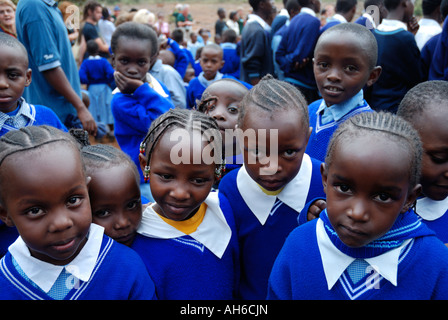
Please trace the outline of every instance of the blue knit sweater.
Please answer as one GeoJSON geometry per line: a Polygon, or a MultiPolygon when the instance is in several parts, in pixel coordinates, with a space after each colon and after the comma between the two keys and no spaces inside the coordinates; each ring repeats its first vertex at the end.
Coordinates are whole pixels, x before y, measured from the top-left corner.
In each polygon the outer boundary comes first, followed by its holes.
{"type": "MultiPolygon", "coordinates": [[[[282,203],[277,207],[275,204],[271,212],[276,208],[275,212],[268,217],[264,225],[262,225],[248,206],[238,189],[237,182],[238,169],[232,171],[226,175],[220,183],[219,189],[229,200],[234,212],[239,244],[241,252],[241,278],[238,297],[244,299],[265,299],[267,290],[267,282],[273,264],[287,236],[298,224],[297,220],[299,213],[284,203],[282,203]]],[[[324,196],[320,171],[320,161],[312,159],[312,174],[307,196],[306,203],[317,197],[324,196]]]]}
{"type": "Polygon", "coordinates": [[[413,244],[399,263],[397,281],[397,287],[382,277],[378,286],[366,290],[365,285],[366,281],[362,281],[360,286],[354,288],[352,283],[339,280],[329,291],[324,273],[316,235],[316,225],[318,218],[295,229],[288,238],[274,265],[269,281],[268,299],[283,299],[287,300],[296,299],[346,300],[351,298],[381,300],[401,299],[406,300],[448,299],[448,250],[442,242],[433,235],[414,238],[413,244]]]}
{"type": "MultiPolygon", "coordinates": [[[[148,274],[142,261],[134,251],[104,235],[100,251],[95,268],[89,281],[83,282],[77,287],[75,286],[67,295],[65,300],[95,300],[99,299],[103,300],[156,299],[154,284],[148,274]]],[[[22,277],[13,264],[11,254],[8,252],[0,262],[0,300],[51,300],[51,298],[42,290],[34,286],[22,277]]]]}
{"type": "Polygon", "coordinates": [[[332,121],[322,126],[321,115],[316,112],[324,99],[321,99],[314,102],[309,105],[310,126],[314,128],[309,139],[308,144],[306,149],[306,153],[312,157],[321,161],[325,161],[325,157],[328,145],[334,132],[343,121],[352,116],[359,113],[364,112],[371,112],[372,110],[365,100],[363,104],[358,106],[348,113],[343,117],[337,121],[332,121]]]}

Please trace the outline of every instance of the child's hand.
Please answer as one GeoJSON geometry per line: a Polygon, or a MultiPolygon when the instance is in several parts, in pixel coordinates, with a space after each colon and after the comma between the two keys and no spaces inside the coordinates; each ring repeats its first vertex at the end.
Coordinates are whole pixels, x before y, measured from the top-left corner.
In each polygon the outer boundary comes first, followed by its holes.
{"type": "Polygon", "coordinates": [[[417,18],[414,15],[407,24],[408,31],[416,35],[417,31],[419,30],[419,26],[417,18]]]}
{"type": "Polygon", "coordinates": [[[311,58],[305,58],[301,61],[303,62],[295,62],[293,66],[293,71],[295,71],[299,70],[303,68],[309,63],[310,59],[311,58]]]}
{"type": "Polygon", "coordinates": [[[309,208],[307,215],[307,220],[310,221],[319,217],[320,213],[326,208],[326,201],[321,199],[316,201],[315,201],[309,208]]]}
{"type": "Polygon", "coordinates": [[[115,70],[114,75],[115,82],[121,93],[127,94],[131,94],[139,87],[143,84],[142,80],[135,79],[127,77],[121,73],[115,70]]]}

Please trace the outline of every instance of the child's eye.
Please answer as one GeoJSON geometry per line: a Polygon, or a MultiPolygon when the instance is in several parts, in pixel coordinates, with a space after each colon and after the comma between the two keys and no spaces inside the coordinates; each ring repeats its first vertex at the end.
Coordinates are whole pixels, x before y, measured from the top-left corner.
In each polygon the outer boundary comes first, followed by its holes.
{"type": "Polygon", "coordinates": [[[79,205],[82,199],[81,197],[77,196],[72,196],[74,197],[70,197],[67,201],[67,205],[71,207],[73,207],[79,205]]]}
{"type": "Polygon", "coordinates": [[[38,217],[44,214],[44,210],[38,207],[33,207],[26,211],[26,215],[32,218],[38,217]]]}
{"type": "Polygon", "coordinates": [[[329,64],[326,62],[319,62],[318,65],[321,69],[325,69],[329,67],[329,64]]]}
{"type": "Polygon", "coordinates": [[[284,154],[284,157],[290,158],[295,156],[297,153],[297,151],[292,149],[290,149],[286,150],[283,154],[284,154]]]}
{"type": "Polygon", "coordinates": [[[230,106],[227,108],[229,113],[232,114],[238,114],[238,107],[230,106]]]}
{"type": "Polygon", "coordinates": [[[141,66],[143,66],[147,64],[147,60],[141,60],[137,63],[141,66]]]}
{"type": "Polygon", "coordinates": [[[207,112],[213,111],[216,107],[216,105],[214,104],[209,104],[207,107],[207,112]]]}
{"type": "Polygon", "coordinates": [[[376,195],[374,199],[375,199],[381,202],[390,202],[392,199],[390,195],[385,193],[381,193],[377,195],[376,195]]]}
{"type": "Polygon", "coordinates": [[[358,70],[359,69],[355,66],[353,65],[349,65],[345,67],[346,70],[350,72],[353,72],[358,70]]]}
{"type": "Polygon", "coordinates": [[[106,209],[100,209],[102,210],[98,210],[94,212],[93,211],[93,215],[98,218],[103,218],[107,217],[111,215],[111,212],[106,209]]]}
{"type": "Polygon", "coordinates": [[[205,178],[194,178],[190,180],[195,184],[201,185],[207,182],[209,180],[205,178]]]}
{"type": "Polygon", "coordinates": [[[10,73],[9,75],[8,73],[8,78],[12,80],[13,80],[17,79],[20,75],[16,73],[10,73]]]}
{"type": "Polygon", "coordinates": [[[172,178],[172,175],[168,174],[158,174],[158,176],[164,180],[168,180],[172,178]]]}
{"type": "Polygon", "coordinates": [[[123,59],[119,59],[120,64],[123,64],[124,65],[128,63],[128,59],[122,58],[123,59]]]}
{"type": "Polygon", "coordinates": [[[348,185],[344,184],[338,184],[340,185],[335,185],[336,190],[337,190],[342,193],[349,193],[350,191],[350,187],[348,185]]]}
{"type": "Polygon", "coordinates": [[[139,200],[136,200],[129,202],[126,207],[129,210],[133,210],[137,208],[141,201],[139,200]]]}
{"type": "Polygon", "coordinates": [[[448,158],[443,156],[439,156],[432,154],[430,155],[429,155],[432,162],[436,164],[443,164],[447,162],[448,162],[448,158]]]}

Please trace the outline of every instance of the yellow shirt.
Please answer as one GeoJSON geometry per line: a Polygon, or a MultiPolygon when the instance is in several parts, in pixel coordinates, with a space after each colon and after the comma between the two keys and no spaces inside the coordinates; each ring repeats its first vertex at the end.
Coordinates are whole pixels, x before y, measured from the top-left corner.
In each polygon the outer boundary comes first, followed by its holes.
{"type": "Polygon", "coordinates": [[[197,212],[190,218],[186,220],[181,221],[177,221],[169,219],[159,214],[163,221],[172,226],[178,230],[188,235],[196,231],[198,227],[202,222],[205,215],[206,209],[207,211],[207,205],[204,203],[202,203],[197,212]]]}
{"type": "Polygon", "coordinates": [[[267,195],[276,196],[283,190],[283,188],[277,189],[279,190],[271,191],[270,191],[257,184],[262,191],[267,195]]]}

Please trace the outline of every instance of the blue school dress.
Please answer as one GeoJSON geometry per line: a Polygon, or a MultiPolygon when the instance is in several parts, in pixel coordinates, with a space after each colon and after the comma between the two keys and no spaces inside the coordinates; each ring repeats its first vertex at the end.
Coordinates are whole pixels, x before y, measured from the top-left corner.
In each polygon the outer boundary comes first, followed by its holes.
{"type": "Polygon", "coordinates": [[[153,206],[149,206],[144,212],[138,233],[131,247],[141,256],[156,286],[158,298],[162,300],[226,300],[234,298],[239,278],[239,251],[231,207],[223,195],[212,191],[204,202],[207,206],[203,220],[196,230],[188,235],[168,224],[153,210],[153,206]]]}
{"type": "Polygon", "coordinates": [[[430,229],[434,231],[439,239],[444,243],[448,243],[448,197],[443,200],[437,201],[431,199],[427,197],[417,199],[416,207],[416,212],[422,220],[430,229]]]}
{"type": "Polygon", "coordinates": [[[20,236],[9,249],[8,253],[0,260],[0,300],[98,300],[156,299],[154,284],[139,256],[131,249],[114,241],[104,234],[104,228],[97,225],[91,224],[87,242],[72,262],[65,266],[58,266],[42,261],[31,256],[28,248],[20,236]]]}
{"type": "Polygon", "coordinates": [[[311,158],[305,153],[298,174],[283,189],[277,196],[264,193],[260,187],[248,174],[244,166],[227,174],[220,183],[219,190],[228,198],[234,213],[241,253],[241,279],[237,298],[246,299],[266,299],[268,278],[273,264],[287,236],[298,224],[297,220],[300,213],[307,203],[315,198],[324,196],[320,170],[321,162],[311,158]]]}
{"type": "Polygon", "coordinates": [[[448,299],[448,249],[418,217],[411,209],[404,214],[400,214],[392,228],[382,237],[361,248],[349,248],[339,239],[328,218],[326,210],[321,213],[319,219],[315,219],[295,229],[288,238],[275,263],[269,280],[268,299],[279,299],[288,300],[292,299],[353,300],[409,300],[448,299]]]}

